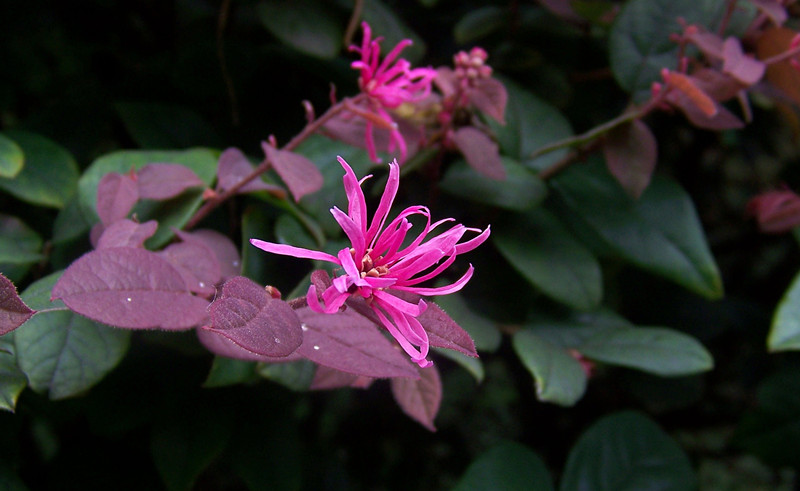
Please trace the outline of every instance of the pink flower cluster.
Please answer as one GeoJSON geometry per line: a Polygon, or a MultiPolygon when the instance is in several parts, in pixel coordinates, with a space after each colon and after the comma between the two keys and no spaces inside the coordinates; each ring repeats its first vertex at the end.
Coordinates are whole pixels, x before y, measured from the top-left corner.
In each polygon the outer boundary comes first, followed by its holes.
{"type": "MultiPolygon", "coordinates": [[[[350,65],[360,71],[359,84],[361,91],[369,96],[368,109],[383,127],[391,128],[389,152],[397,148],[400,152],[402,162],[407,154],[407,146],[404,138],[387,109],[395,109],[407,102],[417,102],[429,96],[431,91],[431,84],[437,72],[431,68],[411,68],[411,62],[399,57],[401,51],[413,43],[408,39],[403,40],[394,47],[381,62],[380,55],[380,47],[381,37],[372,39],[371,29],[367,23],[362,23],[363,37],[361,46],[351,46],[350,50],[360,54],[361,58],[350,65]]],[[[377,155],[373,132],[375,123],[371,118],[366,118],[365,141],[370,158],[375,162],[380,162],[377,155]]]]}
{"type": "Polygon", "coordinates": [[[349,204],[347,213],[335,207],[330,211],[351,242],[351,246],[340,250],[336,256],[323,252],[251,239],[254,246],[271,253],[325,261],[338,265],[343,271],[321,295],[321,301],[314,285],[310,286],[307,296],[308,306],[317,313],[337,313],[349,298],[363,299],[388,331],[415,363],[424,368],[432,364],[427,359],[429,344],[427,333],[417,318],[426,310],[426,301],[409,302],[391,293],[392,291],[427,296],[445,295],[458,291],[470,280],[474,269],[471,264],[463,276],[452,284],[435,288],[423,287],[419,285],[438,276],[453,263],[458,255],[472,250],[484,242],[491,232],[488,227],[483,231],[458,224],[435,236],[428,237],[434,230],[454,219],[445,219],[432,223],[429,211],[425,206],[412,206],[403,210],[392,220],[388,222],[388,216],[399,186],[399,166],[396,161],[390,163],[388,182],[372,220],[368,221],[365,197],[361,185],[370,175],[359,181],[352,169],[340,156],[339,161],[345,171],[343,181],[349,204]],[[420,215],[426,223],[417,236],[404,246],[412,225],[408,218],[420,215]],[[466,232],[476,232],[477,236],[462,242],[466,232]]]}

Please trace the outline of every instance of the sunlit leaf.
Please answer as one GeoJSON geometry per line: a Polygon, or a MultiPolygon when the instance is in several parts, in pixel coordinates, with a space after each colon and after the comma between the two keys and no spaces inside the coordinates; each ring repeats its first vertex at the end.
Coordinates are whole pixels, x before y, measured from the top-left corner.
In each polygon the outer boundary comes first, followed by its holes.
{"type": "Polygon", "coordinates": [[[22,170],[24,163],[24,155],[22,150],[18,144],[8,137],[0,133],[0,178],[13,178],[22,170]]]}

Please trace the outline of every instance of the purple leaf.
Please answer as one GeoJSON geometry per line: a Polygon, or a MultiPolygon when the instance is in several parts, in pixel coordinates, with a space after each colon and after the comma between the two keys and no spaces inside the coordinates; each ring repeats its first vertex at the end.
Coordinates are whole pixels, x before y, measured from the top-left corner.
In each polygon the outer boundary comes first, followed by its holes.
{"type": "Polygon", "coordinates": [[[333,314],[322,314],[314,312],[307,306],[296,311],[303,324],[304,332],[303,344],[298,348],[298,352],[315,363],[349,373],[375,378],[406,377],[418,377],[417,371],[408,358],[396,345],[380,333],[376,325],[364,317],[349,310],[333,314]]]}
{"type": "Polygon", "coordinates": [[[128,174],[124,175],[112,172],[107,174],[99,181],[97,189],[97,212],[102,223],[106,226],[118,220],[126,217],[139,198],[139,194],[136,180],[128,174]]]}
{"type": "Polygon", "coordinates": [[[778,26],[781,26],[787,20],[788,16],[787,10],[782,3],[775,0],[750,0],[763,14],[770,18],[770,20],[778,26]]]}
{"type": "Polygon", "coordinates": [[[709,116],[705,113],[687,96],[683,92],[677,91],[671,91],[667,96],[667,100],[680,109],[691,123],[700,128],[711,130],[740,129],[745,126],[742,121],[723,106],[716,104],[716,110],[714,115],[709,116]]]}
{"type": "Polygon", "coordinates": [[[211,326],[206,328],[228,338],[241,347],[251,352],[272,357],[284,357],[290,355],[301,345],[304,337],[297,314],[287,303],[270,297],[264,288],[247,278],[239,276],[230,279],[224,284],[218,297],[211,305],[211,326]]]}
{"type": "Polygon", "coordinates": [[[375,379],[344,372],[320,365],[316,369],[314,377],[309,388],[312,390],[327,390],[345,387],[362,388],[368,388],[375,379]]]}
{"type": "Polygon", "coordinates": [[[442,94],[444,98],[450,97],[456,93],[459,83],[458,79],[455,74],[454,70],[449,67],[444,66],[436,68],[437,74],[434,79],[434,83],[442,94]]]}
{"type": "Polygon", "coordinates": [[[504,115],[508,97],[507,91],[505,87],[499,80],[492,78],[480,79],[476,81],[476,88],[469,93],[470,102],[480,111],[496,120],[501,124],[505,124],[504,115]]]}
{"type": "Polygon", "coordinates": [[[722,60],[723,56],[722,52],[723,46],[723,39],[715,33],[699,31],[692,33],[687,36],[706,56],[713,60],[722,60]]]}
{"type": "Polygon", "coordinates": [[[766,68],[766,64],[744,54],[739,40],[731,36],[725,40],[723,47],[723,55],[724,59],[722,71],[730,75],[738,80],[743,84],[747,86],[755,85],[764,75],[766,68]]]}
{"type": "Polygon", "coordinates": [[[420,379],[395,378],[391,380],[392,393],[396,401],[405,414],[421,424],[430,431],[436,431],[433,422],[439,409],[442,397],[442,387],[440,377],[436,365],[419,370],[420,379]]]}
{"type": "Polygon", "coordinates": [[[146,240],[155,234],[158,224],[154,219],[141,224],[128,219],[122,219],[116,221],[105,227],[100,236],[96,241],[96,248],[99,249],[119,247],[143,248],[146,240]]]}
{"type": "Polygon", "coordinates": [[[287,151],[276,149],[271,146],[267,142],[262,142],[262,146],[272,166],[287,186],[297,202],[303,196],[315,192],[321,188],[323,184],[323,179],[322,175],[314,163],[302,155],[287,151]]]}
{"type": "Polygon", "coordinates": [[[206,246],[199,242],[184,242],[171,244],[158,254],[172,264],[178,271],[184,279],[189,290],[207,297],[213,295],[216,291],[215,286],[221,279],[220,266],[214,253],[206,246]]]}
{"type": "Polygon", "coordinates": [[[497,144],[487,135],[483,132],[471,126],[464,126],[455,132],[452,139],[456,146],[463,155],[468,165],[485,176],[497,180],[504,180],[506,177],[506,172],[501,160],[497,144]]]}
{"type": "Polygon", "coordinates": [[[270,363],[283,363],[304,359],[296,351],[284,357],[271,357],[254,353],[242,347],[224,335],[206,328],[197,328],[196,333],[199,340],[209,351],[218,355],[230,358],[248,361],[252,361],[270,363]]]}
{"type": "Polygon", "coordinates": [[[220,272],[223,280],[241,274],[241,261],[237,247],[234,244],[228,237],[213,230],[206,230],[202,229],[190,232],[175,230],[176,235],[184,242],[197,243],[201,243],[210,249],[216,257],[220,267],[220,272]]]}
{"type": "Polygon", "coordinates": [[[67,268],[52,290],[52,299],[60,298],[72,310],[93,320],[118,327],[137,329],[161,328],[166,329],[188,329],[201,323],[206,317],[207,300],[191,295],[179,272],[165,260],[154,253],[143,249],[127,247],[120,247],[95,250],[84,255],[67,268]]]}
{"type": "Polygon", "coordinates": [[[144,166],[137,173],[138,192],[142,199],[166,200],[177,196],[191,188],[204,186],[203,181],[189,168],[180,164],[160,163],[152,163],[144,166]]]}
{"type": "Polygon", "coordinates": [[[36,312],[28,307],[19,297],[15,286],[10,280],[0,273],[0,335],[6,334],[14,330],[28,320],[36,312]]]}
{"type": "Polygon", "coordinates": [[[607,168],[629,195],[636,199],[640,197],[649,184],[657,162],[657,142],[647,126],[639,120],[634,120],[629,124],[621,125],[611,130],[607,135],[603,145],[607,168]]]}
{"type": "Polygon", "coordinates": [[[443,310],[439,306],[432,302],[426,301],[427,305],[426,309],[418,318],[423,327],[428,334],[430,346],[451,349],[472,357],[478,357],[474,342],[468,333],[462,328],[443,310]]]}
{"type": "MultiPolygon", "coordinates": [[[[254,171],[255,167],[239,149],[231,147],[225,150],[220,156],[217,171],[217,184],[218,190],[223,192],[233,187],[254,171]]],[[[268,191],[274,193],[280,193],[285,197],[285,191],[277,186],[266,183],[259,177],[252,180],[238,190],[239,194],[260,191],[268,191]]]]}

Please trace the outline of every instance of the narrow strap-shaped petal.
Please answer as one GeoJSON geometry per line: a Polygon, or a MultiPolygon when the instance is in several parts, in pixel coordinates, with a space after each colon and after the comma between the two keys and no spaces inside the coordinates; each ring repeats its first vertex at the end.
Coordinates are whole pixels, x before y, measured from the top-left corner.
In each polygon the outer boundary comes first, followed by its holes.
{"type": "Polygon", "coordinates": [[[378,290],[378,291],[373,292],[373,295],[380,304],[385,307],[387,306],[394,310],[414,316],[419,316],[427,307],[426,303],[421,299],[416,303],[408,302],[396,296],[386,292],[378,290]]]}
{"type": "Polygon", "coordinates": [[[426,363],[426,366],[430,366],[418,350],[403,336],[389,319],[377,308],[373,308],[373,310],[379,318],[381,322],[384,326],[403,349],[418,365],[422,366],[422,363],[426,363]]]}
{"type": "Polygon", "coordinates": [[[456,260],[456,255],[450,255],[445,261],[438,265],[435,269],[424,275],[416,278],[410,277],[408,279],[399,281],[397,284],[403,286],[410,286],[415,285],[436,277],[449,267],[456,260]]]}
{"type": "Polygon", "coordinates": [[[410,286],[394,285],[393,290],[406,291],[424,296],[431,296],[444,295],[456,292],[462,289],[470,279],[475,268],[470,264],[467,272],[457,281],[449,285],[433,288],[423,288],[410,286]]]}
{"type": "Polygon", "coordinates": [[[363,192],[353,170],[345,160],[341,156],[337,156],[338,161],[345,170],[345,174],[343,180],[345,190],[348,201],[348,214],[355,224],[362,230],[362,234],[366,232],[366,223],[367,219],[366,202],[363,192]]]}
{"type": "Polygon", "coordinates": [[[351,217],[340,210],[336,207],[330,209],[330,211],[336,221],[348,237],[357,256],[362,257],[366,252],[366,238],[363,231],[360,227],[351,217]]]}
{"type": "Polygon", "coordinates": [[[365,236],[371,238],[371,242],[370,247],[374,248],[380,233],[385,223],[389,211],[392,205],[399,187],[399,166],[395,160],[389,164],[389,174],[386,186],[383,193],[378,207],[373,217],[369,228],[365,236]]]}
{"type": "Polygon", "coordinates": [[[321,260],[339,264],[338,260],[335,256],[319,251],[315,251],[303,248],[287,245],[268,242],[258,239],[250,239],[250,243],[254,246],[267,252],[300,258],[309,259],[321,260]]]}
{"type": "MultiPolygon", "coordinates": [[[[487,240],[490,234],[490,226],[486,226],[488,227],[477,236],[467,241],[456,245],[456,254],[462,254],[470,251],[474,249],[480,245],[487,240]]],[[[479,231],[479,229],[467,228],[466,231],[479,231]]]]}

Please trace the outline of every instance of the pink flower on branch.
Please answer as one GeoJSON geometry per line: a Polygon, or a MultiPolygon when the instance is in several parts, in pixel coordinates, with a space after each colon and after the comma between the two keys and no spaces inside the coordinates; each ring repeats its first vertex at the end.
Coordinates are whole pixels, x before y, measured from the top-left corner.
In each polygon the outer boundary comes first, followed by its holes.
{"type": "Polygon", "coordinates": [[[435,236],[428,237],[434,230],[453,220],[448,218],[431,223],[429,210],[423,206],[412,206],[403,210],[392,220],[388,222],[388,216],[399,186],[399,166],[396,161],[390,163],[388,182],[372,220],[368,221],[365,197],[360,185],[371,175],[359,181],[354,172],[344,159],[338,158],[345,171],[343,181],[349,204],[347,214],[335,206],[331,212],[351,242],[351,247],[341,249],[336,256],[323,252],[251,239],[252,245],[271,253],[330,262],[341,267],[341,273],[321,295],[321,301],[313,283],[309,288],[307,298],[309,308],[320,313],[336,313],[350,297],[362,298],[384,326],[410,357],[421,367],[431,366],[431,362],[426,359],[430,344],[427,333],[418,318],[427,308],[425,301],[410,302],[401,298],[405,292],[425,297],[449,294],[460,290],[471,278],[474,269],[471,264],[466,273],[452,284],[435,288],[423,287],[419,285],[440,275],[455,261],[457,255],[471,251],[488,239],[490,229],[481,230],[458,224],[435,236]],[[416,215],[421,216],[425,222],[423,230],[403,247],[412,225],[408,218],[416,215]],[[474,238],[461,241],[467,232],[478,233],[474,238]]]}
{"type": "Polygon", "coordinates": [[[411,63],[407,60],[399,57],[402,50],[413,43],[407,38],[396,45],[381,62],[380,57],[380,47],[381,37],[373,39],[370,27],[365,21],[362,25],[364,34],[361,46],[350,46],[350,50],[361,54],[361,59],[353,62],[351,66],[360,71],[359,86],[362,92],[368,96],[367,111],[357,113],[366,119],[365,142],[371,161],[380,162],[377,156],[373,131],[376,126],[390,129],[389,151],[399,149],[402,162],[407,154],[407,146],[404,138],[387,109],[396,109],[403,104],[421,101],[430,95],[432,82],[437,72],[431,68],[411,68],[411,63]]]}

